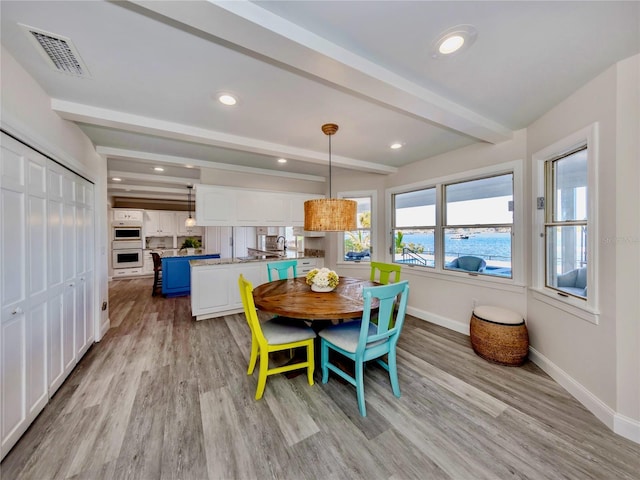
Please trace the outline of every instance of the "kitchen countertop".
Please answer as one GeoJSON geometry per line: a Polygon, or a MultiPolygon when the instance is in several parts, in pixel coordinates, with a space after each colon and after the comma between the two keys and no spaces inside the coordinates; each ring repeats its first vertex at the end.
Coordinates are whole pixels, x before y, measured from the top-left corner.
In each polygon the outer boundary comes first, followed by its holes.
{"type": "Polygon", "coordinates": [[[161,252],[161,258],[178,257],[194,256],[207,255],[219,255],[219,252],[215,252],[207,251],[203,249],[196,249],[194,254],[188,254],[185,249],[154,249],[144,249],[145,252],[150,252],[154,251],[157,252],[161,252]]]}
{"type": "Polygon", "coordinates": [[[259,255],[243,257],[228,258],[210,259],[205,259],[201,260],[195,259],[189,262],[192,267],[230,264],[234,264],[256,262],[272,262],[293,259],[316,258],[324,258],[320,256],[301,253],[303,252],[287,251],[285,256],[279,256],[279,257],[263,255],[259,255]]]}

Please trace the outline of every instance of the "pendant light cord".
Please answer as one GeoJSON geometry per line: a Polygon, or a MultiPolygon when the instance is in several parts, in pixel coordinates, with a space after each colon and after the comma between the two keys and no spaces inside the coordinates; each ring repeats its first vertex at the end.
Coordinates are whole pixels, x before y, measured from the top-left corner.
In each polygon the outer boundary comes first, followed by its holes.
{"type": "Polygon", "coordinates": [[[331,154],[332,156],[331,149],[331,139],[332,135],[329,135],[329,179],[330,195],[329,197],[331,200],[332,196],[332,171],[331,154]]]}

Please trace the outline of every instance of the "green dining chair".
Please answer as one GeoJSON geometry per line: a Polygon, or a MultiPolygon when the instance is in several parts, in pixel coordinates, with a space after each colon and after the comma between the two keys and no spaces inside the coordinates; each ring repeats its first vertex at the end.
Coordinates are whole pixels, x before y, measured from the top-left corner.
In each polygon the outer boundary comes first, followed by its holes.
{"type": "Polygon", "coordinates": [[[376,360],[389,374],[392,390],[396,397],[400,397],[400,392],[397,374],[396,345],[403,326],[409,290],[408,281],[386,285],[363,288],[364,307],[362,320],[334,325],[322,330],[318,334],[321,338],[321,356],[322,384],[327,383],[330,370],[356,387],[359,410],[362,417],[366,416],[363,375],[365,361],[376,360]],[[346,373],[330,360],[329,350],[333,350],[355,362],[355,376],[353,377],[346,373]],[[371,305],[373,297],[379,299],[379,313],[377,325],[371,322],[371,305]],[[385,354],[389,357],[387,363],[382,359],[385,354]],[[390,327],[391,320],[395,323],[390,327]],[[395,306],[399,303],[397,310],[395,306]]]}
{"type": "Polygon", "coordinates": [[[283,280],[289,278],[295,278],[297,275],[297,259],[267,263],[268,275],[268,280],[269,282],[273,281],[273,270],[277,271],[279,280],[283,280]],[[289,269],[293,270],[292,271],[292,277],[289,277],[289,269]]]}
{"type": "Polygon", "coordinates": [[[401,265],[397,264],[391,264],[371,261],[370,263],[371,269],[370,280],[385,285],[390,283],[390,277],[392,273],[394,274],[393,278],[392,283],[398,283],[400,280],[401,269],[401,265]]]}
{"type": "MultiPolygon", "coordinates": [[[[392,273],[394,274],[391,283],[397,283],[400,281],[401,265],[397,264],[393,264],[370,261],[371,268],[370,281],[379,283],[385,285],[390,283],[390,278],[392,273]]],[[[377,323],[377,317],[376,319],[372,319],[373,323],[377,323]]],[[[392,318],[390,326],[393,327],[393,320],[392,318]]]]}

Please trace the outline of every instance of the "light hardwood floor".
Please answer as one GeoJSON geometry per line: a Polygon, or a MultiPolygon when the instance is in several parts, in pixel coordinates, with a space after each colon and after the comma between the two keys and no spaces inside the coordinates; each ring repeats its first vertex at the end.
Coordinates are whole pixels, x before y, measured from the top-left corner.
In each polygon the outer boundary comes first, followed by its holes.
{"type": "Polygon", "coordinates": [[[101,342],[94,345],[0,467],[1,479],[267,479],[496,479],[519,478],[542,479],[639,479],[640,446],[614,434],[531,362],[519,368],[495,366],[479,358],[472,352],[468,337],[408,316],[399,344],[400,399],[393,397],[386,372],[374,364],[366,368],[365,386],[368,418],[359,417],[354,388],[331,377],[328,384],[307,385],[305,374],[290,380],[281,375],[269,376],[263,400],[254,401],[257,374],[246,376],[250,340],[248,326],[241,314],[197,322],[191,320],[189,298],[165,299],[151,296],[151,279],[115,280],[110,289],[111,329],[101,342]]]}

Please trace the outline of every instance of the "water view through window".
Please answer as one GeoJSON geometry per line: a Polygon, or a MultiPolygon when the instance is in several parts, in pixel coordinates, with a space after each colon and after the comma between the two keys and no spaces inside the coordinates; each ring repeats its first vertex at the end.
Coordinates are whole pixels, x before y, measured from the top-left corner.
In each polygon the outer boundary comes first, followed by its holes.
{"type": "Polygon", "coordinates": [[[394,262],[411,264],[435,268],[437,261],[444,270],[459,271],[512,278],[513,178],[513,173],[443,185],[443,202],[438,201],[435,187],[394,195],[394,262]],[[436,258],[436,240],[442,243],[443,258],[436,258]],[[436,218],[442,209],[442,225],[437,226],[436,218]]]}

